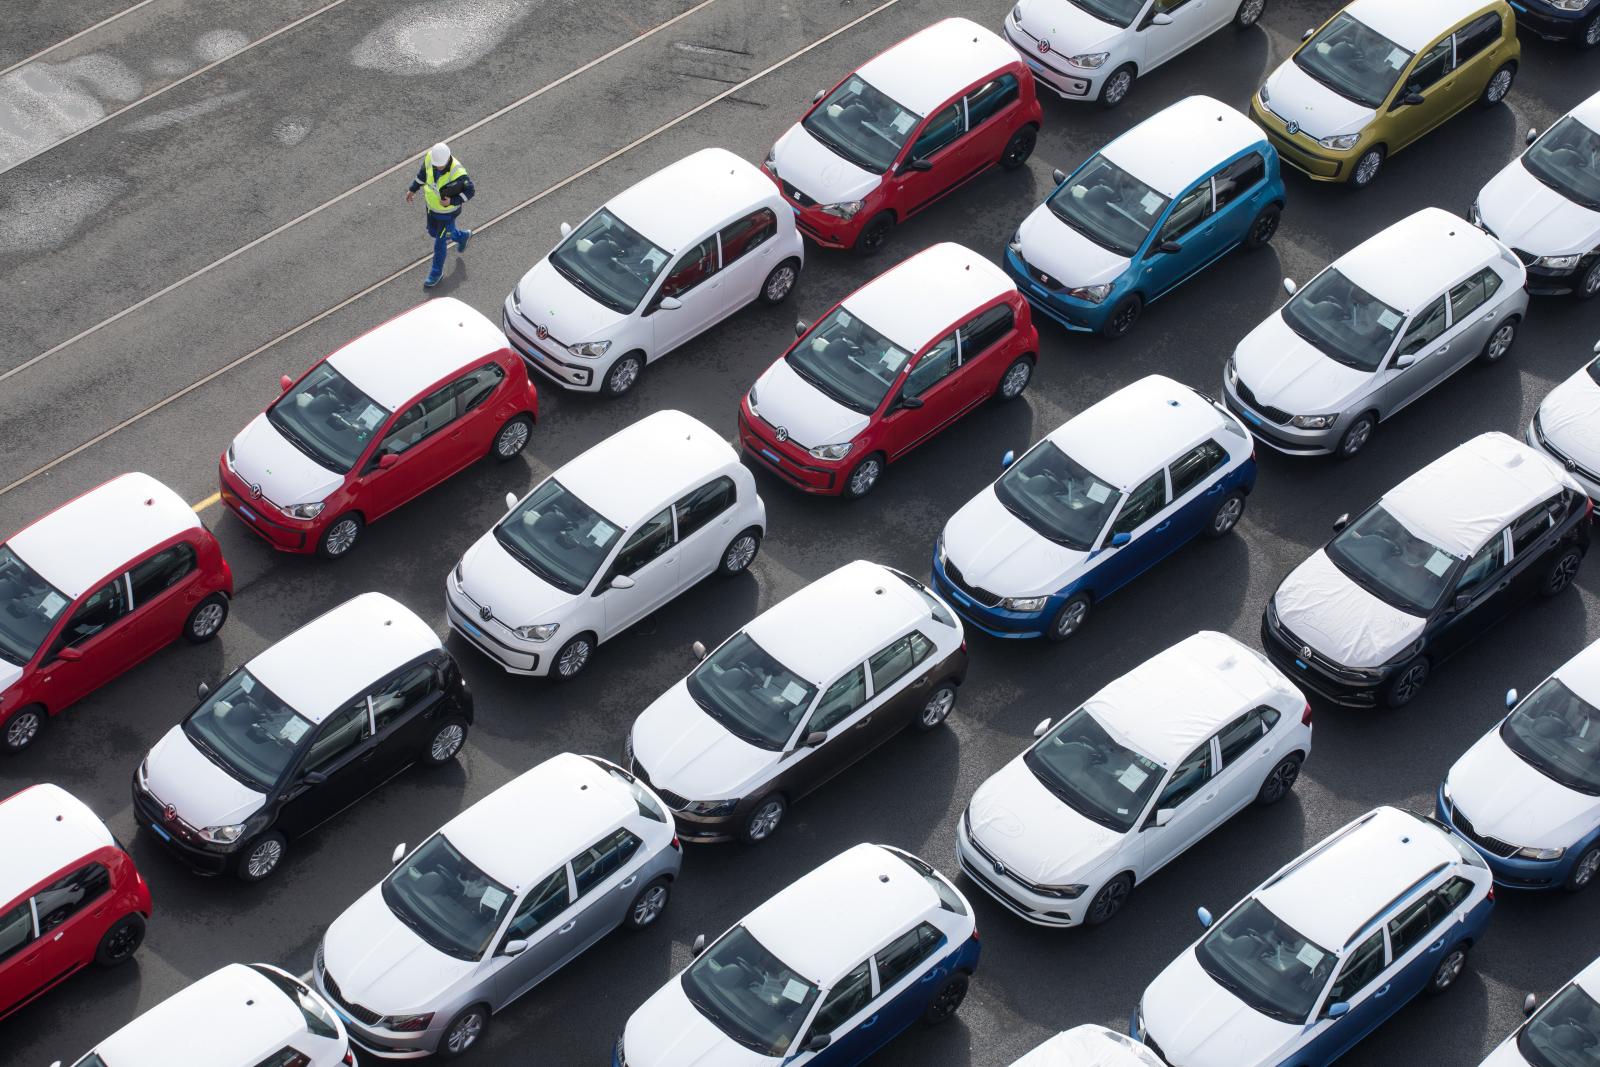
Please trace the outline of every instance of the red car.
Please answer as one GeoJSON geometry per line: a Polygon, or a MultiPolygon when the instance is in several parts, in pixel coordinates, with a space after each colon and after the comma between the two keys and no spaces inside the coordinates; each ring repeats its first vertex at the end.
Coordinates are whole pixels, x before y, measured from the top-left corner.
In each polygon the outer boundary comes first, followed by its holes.
{"type": "Polygon", "coordinates": [[[129,961],[142,942],[152,904],[149,890],[132,860],[99,818],[82,802],[56,785],[42,784],[26,788],[0,803],[0,912],[0,1019],[5,1017],[92,962],[109,967],[129,961]]]}
{"type": "Polygon", "coordinates": [[[1022,166],[1032,153],[1042,118],[1032,75],[1011,46],[998,35],[965,18],[950,18],[935,24],[882,53],[828,91],[818,93],[809,111],[776,142],[763,166],[795,213],[800,231],[820,245],[870,254],[879,249],[895,226],[996,164],[1009,170],[1022,166]]]}
{"type": "Polygon", "coordinates": [[[194,510],[169,488],[144,473],[126,473],[47,514],[0,545],[0,749],[15,754],[33,743],[48,719],[181,636],[195,644],[212,639],[226,621],[233,588],[233,577],[215,538],[201,524],[194,510]]]}
{"type": "Polygon", "coordinates": [[[987,399],[1014,400],[1028,388],[1039,342],[1028,304],[1001,267],[958,244],[944,242],[908,259],[845,298],[811,328],[800,324],[798,341],[759,378],[740,403],[739,434],[744,451],[760,465],[807,492],[859,498],[872,490],[889,464],[934,436],[987,399]]]}
{"type": "Polygon", "coordinates": [[[354,548],[365,526],[447,479],[487,454],[502,462],[516,457],[527,444],[537,415],[538,397],[523,363],[493,322],[457,299],[443,298],[429,301],[373,329],[314,365],[300,380],[280,379],[283,394],[235,438],[218,463],[222,502],[277,550],[339,558],[354,548]]]}

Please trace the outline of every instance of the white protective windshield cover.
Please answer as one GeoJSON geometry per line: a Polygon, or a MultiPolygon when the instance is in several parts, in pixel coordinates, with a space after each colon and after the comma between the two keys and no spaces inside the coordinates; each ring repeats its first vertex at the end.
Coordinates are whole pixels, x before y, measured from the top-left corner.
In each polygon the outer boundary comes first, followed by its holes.
{"type": "Polygon", "coordinates": [[[1342,573],[1323,550],[1318,550],[1285,579],[1273,599],[1280,620],[1294,635],[1340,665],[1357,668],[1378,667],[1393,658],[1414,641],[1425,626],[1426,619],[1401,611],[1371,595],[1342,573]]]}
{"type": "Polygon", "coordinates": [[[1128,1037],[1098,1025],[1086,1024],[1056,1035],[1015,1062],[1011,1067],[1163,1067],[1163,1062],[1145,1046],[1128,1037]]]}
{"type": "Polygon", "coordinates": [[[1585,367],[1555,388],[1544,400],[1538,409],[1540,427],[1550,442],[1571,458],[1591,470],[1600,469],[1600,386],[1585,367]]]}

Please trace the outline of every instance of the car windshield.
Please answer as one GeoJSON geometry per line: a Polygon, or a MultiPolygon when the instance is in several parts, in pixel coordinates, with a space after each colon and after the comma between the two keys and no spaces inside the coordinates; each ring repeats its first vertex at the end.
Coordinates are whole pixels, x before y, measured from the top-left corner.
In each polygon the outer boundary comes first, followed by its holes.
{"type": "Polygon", "coordinates": [[[789,968],[762,945],[742,926],[736,927],[713,945],[682,973],[681,985],[687,998],[703,1016],[737,1044],[769,1057],[783,1056],[807,1017],[818,992],[817,986],[789,968]]]}
{"type": "Polygon", "coordinates": [[[63,611],[72,601],[48,583],[7,545],[0,545],[0,659],[18,666],[27,664],[51,631],[63,611]]]}
{"type": "Polygon", "coordinates": [[[1538,180],[1570,200],[1592,211],[1600,211],[1600,134],[1571,116],[1567,116],[1558,121],[1523,154],[1522,161],[1527,170],[1538,180]]]}
{"type": "Polygon", "coordinates": [[[251,968],[279,989],[299,1010],[308,1033],[330,1039],[336,1039],[338,1034],[333,1015],[321,998],[297,980],[266,966],[251,963],[251,968]]]}
{"type": "Polygon", "coordinates": [[[1143,244],[1169,202],[1167,198],[1102,155],[1096,155],[1056,190],[1045,203],[1063,223],[1095,243],[1123,256],[1133,256],[1143,244]]]}
{"type": "Polygon", "coordinates": [[[1600,1067],[1600,1004],[1574,982],[1561,990],[1526,1023],[1516,1039],[1517,1050],[1531,1067],[1600,1067]]]}
{"type": "Polygon", "coordinates": [[[1404,315],[1356,285],[1334,267],[1321,273],[1290,299],[1281,310],[1282,317],[1291,330],[1331,359],[1346,366],[1369,372],[1376,370],[1390,349],[1404,321],[1404,315]]]}
{"type": "Polygon", "coordinates": [[[1144,7],[1146,0],[1069,0],[1073,5],[1097,18],[1121,28],[1128,28],[1144,7]]]}
{"type": "Polygon", "coordinates": [[[1518,705],[1502,724],[1500,734],[1507,746],[1523,760],[1551,779],[1571,789],[1593,796],[1600,796],[1600,710],[1581,698],[1556,677],[1548,679],[1518,705]]]}
{"type": "Polygon", "coordinates": [[[281,700],[246,669],[240,668],[220,685],[183,721],[183,732],[200,751],[220,767],[256,790],[266,792],[280,779],[301,744],[314,730],[314,724],[281,700]]]}
{"type": "Polygon", "coordinates": [[[622,530],[604,518],[551,477],[523,500],[494,529],[495,538],[509,553],[542,580],[570,594],[582,593],[609,555],[622,530]]]}
{"type": "Polygon", "coordinates": [[[651,242],[603,207],[571,233],[548,257],[552,267],[570,283],[591,298],[618,313],[628,314],[637,308],[668,261],[668,253],[651,242]]]}
{"type": "Polygon", "coordinates": [[[1123,495],[1108,483],[1094,475],[1050,441],[1045,440],[1028,452],[1008,469],[994,485],[995,495],[1006,509],[1045,539],[1085,552],[1093,546],[1123,495]]]}
{"type": "Polygon", "coordinates": [[[836,308],[791,349],[786,358],[789,366],[799,376],[835,402],[865,415],[876,411],[912,354],[896,345],[841,305],[836,308]]]}
{"type": "Polygon", "coordinates": [[[511,890],[492,879],[458,851],[441,832],[433,836],[405,859],[381,884],[382,897],[394,916],[435,949],[455,958],[470,961],[480,959],[515,900],[511,890]]]}
{"type": "Polygon", "coordinates": [[[901,106],[857,75],[851,75],[804,118],[802,125],[816,140],[841,157],[861,168],[876,173],[884,173],[898,156],[920,117],[901,106]]]}
{"type": "Polygon", "coordinates": [[[690,696],[712,718],[746,742],[771,750],[781,750],[810,706],[818,688],[781,664],[746,633],[740,632],[713,652],[685,679],[690,696]]]}
{"type": "Polygon", "coordinates": [[[1218,984],[1258,1012],[1284,1022],[1296,1025],[1305,1024],[1337,961],[1327,950],[1313,943],[1278,918],[1255,898],[1249,899],[1210,930],[1194,948],[1199,963],[1218,984]]]}
{"type": "Polygon", "coordinates": [[[391,412],[372,400],[325,360],[268,408],[267,419],[284,439],[317,464],[340,473],[350,472],[391,412]]]}
{"type": "Polygon", "coordinates": [[[1384,602],[1414,615],[1428,615],[1451,585],[1458,560],[1454,556],[1413,534],[1380,504],[1371,508],[1337,535],[1326,547],[1326,553],[1339,569],[1357,584],[1384,602]]]}
{"type": "Polygon", "coordinates": [[[90,1053],[75,1063],[72,1067],[108,1067],[105,1061],[96,1053],[90,1053]]]}
{"type": "Polygon", "coordinates": [[[1385,101],[1414,54],[1384,37],[1346,13],[1340,13],[1296,52],[1293,58],[1297,67],[1335,93],[1369,108],[1377,108],[1385,101]]]}
{"type": "Polygon", "coordinates": [[[1115,740],[1086,707],[1080,707],[1062,720],[1024,755],[1024,762],[1039,781],[1059,799],[1081,815],[1118,832],[1131,831],[1165,774],[1160,765],[1115,740]]]}

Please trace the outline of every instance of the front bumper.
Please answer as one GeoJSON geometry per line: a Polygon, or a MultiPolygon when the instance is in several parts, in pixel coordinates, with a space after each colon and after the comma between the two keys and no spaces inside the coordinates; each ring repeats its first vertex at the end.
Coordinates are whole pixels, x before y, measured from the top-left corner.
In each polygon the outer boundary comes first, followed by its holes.
{"type": "Polygon", "coordinates": [[[1055,52],[1040,52],[1040,42],[1021,28],[1008,15],[1003,24],[1004,36],[1033,74],[1035,81],[1064,99],[1088,99],[1098,96],[1098,79],[1104,74],[1108,74],[1116,68],[1109,63],[1091,75],[1074,67],[1071,72],[1065,69],[1065,60],[1055,52]]]}
{"type": "Polygon", "coordinates": [[[976,885],[1018,917],[1036,925],[1061,928],[1081,925],[1091,898],[1087,892],[1075,900],[1046,897],[1031,892],[1002,872],[1003,867],[974,843],[966,829],[963,817],[957,824],[957,856],[961,871],[976,885]]]}
{"type": "Polygon", "coordinates": [[[1600,473],[1592,472],[1579,465],[1551,444],[1536,426],[1536,419],[1531,419],[1525,430],[1524,437],[1526,443],[1542,452],[1564,466],[1567,470],[1593,500],[1600,500],[1600,473]]]}
{"type": "Polygon", "coordinates": [[[1101,329],[1120,296],[1120,292],[1114,289],[1101,304],[1094,304],[1051,291],[1037,280],[1024,260],[1008,246],[1002,261],[1003,269],[1014,281],[1031,307],[1070,331],[1092,333],[1101,329]]]}
{"type": "Polygon", "coordinates": [[[1523,259],[1527,277],[1525,288],[1530,296],[1563,296],[1577,291],[1582,277],[1592,263],[1592,256],[1584,256],[1576,267],[1565,269],[1558,269],[1536,265],[1527,261],[1533,256],[1519,252],[1519,258],[1523,259]]]}
{"type": "Polygon", "coordinates": [[[741,799],[729,814],[720,816],[705,816],[686,813],[683,809],[691,800],[664,788],[652,781],[648,771],[629,754],[626,764],[628,772],[653,791],[671,811],[676,833],[681,840],[698,843],[722,843],[734,840],[738,829],[748,814],[756,798],[750,797],[741,799]]]}
{"type": "Polygon", "coordinates": [[[1543,39],[1562,41],[1575,39],[1580,36],[1588,19],[1600,10],[1600,5],[1592,4],[1580,12],[1559,12],[1515,0],[1511,0],[1518,29],[1527,29],[1543,39]]]}
{"type": "Polygon", "coordinates": [[[746,399],[741,401],[738,416],[739,439],[744,452],[757,461],[759,466],[776,474],[795,487],[809,493],[824,495],[838,495],[844,489],[846,465],[854,456],[833,464],[815,459],[806,451],[791,443],[778,443],[769,425],[758,417],[749,418],[746,399]]]}
{"type": "Polygon", "coordinates": [[[522,358],[526,365],[557,384],[575,391],[594,393],[600,390],[607,364],[597,360],[587,360],[571,356],[564,346],[549,338],[538,340],[536,327],[522,315],[516,305],[514,293],[506,297],[502,310],[502,330],[511,346],[522,358]]]}
{"type": "Polygon", "coordinates": [[[1316,140],[1302,130],[1291,135],[1284,120],[1261,104],[1259,94],[1252,96],[1250,108],[1251,117],[1265,132],[1271,145],[1283,161],[1314,180],[1329,182],[1346,181],[1353,170],[1354,162],[1367,151],[1368,143],[1364,137],[1353,148],[1343,151],[1336,151],[1322,147],[1316,140]]]}
{"type": "MultiPolygon", "coordinates": [[[[369,1009],[348,1003],[336,989],[336,983],[328,981],[324,967],[314,965],[311,983],[343,1022],[351,1043],[365,1052],[387,1059],[419,1059],[433,1055],[438,1048],[452,1014],[445,1012],[436,1012],[428,1028],[424,1031],[403,1033],[377,1029],[355,1017],[356,1013],[375,1021],[380,1017],[369,1009]]],[[[316,959],[321,960],[321,948],[316,959]]]]}
{"type": "Polygon", "coordinates": [[[958,583],[938,558],[936,549],[932,564],[932,578],[936,590],[965,620],[991,636],[1007,639],[1039,638],[1045,634],[1063,598],[1060,594],[1050,597],[1044,609],[1035,613],[1014,612],[998,607],[999,598],[962,581],[958,583]]]}
{"type": "Polygon", "coordinates": [[[1303,430],[1270,417],[1242,399],[1235,387],[1225,380],[1223,400],[1227,408],[1244,421],[1254,437],[1276,451],[1291,455],[1313,456],[1333,454],[1345,427],[1343,418],[1335,421],[1332,427],[1320,430],[1303,430]]]}
{"type": "Polygon", "coordinates": [[[1515,850],[1521,847],[1481,834],[1454,806],[1445,796],[1443,781],[1435,792],[1436,817],[1446,822],[1472,844],[1489,866],[1496,884],[1509,888],[1536,890],[1560,888],[1565,882],[1573,865],[1584,850],[1581,843],[1568,847],[1560,859],[1539,861],[1515,857],[1515,850]]]}
{"type": "MultiPolygon", "coordinates": [[[[225,458],[219,461],[220,500],[240,521],[280,552],[307,553],[315,550],[322,533],[324,519],[321,515],[318,520],[295,520],[284,515],[277,508],[254,495],[251,488],[229,467],[225,458]]],[[[326,508],[322,514],[330,521],[333,517],[332,512],[326,508]]]]}
{"type": "Polygon", "coordinates": [[[1362,683],[1336,676],[1321,663],[1321,657],[1309,651],[1310,646],[1297,642],[1288,630],[1273,626],[1264,611],[1261,627],[1261,641],[1268,658],[1286,675],[1298,685],[1335,704],[1350,707],[1376,707],[1378,694],[1387,680],[1389,672],[1383,672],[1375,681],[1362,683]]]}
{"type": "Polygon", "coordinates": [[[542,676],[548,673],[550,657],[542,656],[540,651],[526,647],[520,642],[516,643],[496,625],[491,632],[490,624],[476,619],[479,608],[466,595],[455,588],[453,577],[446,577],[447,621],[451,629],[494,661],[509,673],[532,676],[542,676]]]}
{"type": "Polygon", "coordinates": [[[877,214],[881,203],[877,188],[862,198],[863,206],[852,218],[847,220],[823,211],[821,205],[802,190],[787,182],[767,164],[763,163],[760,169],[779,188],[782,198],[794,214],[797,229],[807,238],[820,246],[837,249],[853,248],[860,232],[870,218],[877,214]]]}
{"type": "Polygon", "coordinates": [[[164,804],[140,784],[137,769],[132,780],[132,795],[136,824],[158,839],[168,851],[195,872],[210,875],[220,874],[227,870],[241,841],[229,846],[217,845],[199,839],[191,828],[176,818],[170,820],[164,817],[164,804]]]}

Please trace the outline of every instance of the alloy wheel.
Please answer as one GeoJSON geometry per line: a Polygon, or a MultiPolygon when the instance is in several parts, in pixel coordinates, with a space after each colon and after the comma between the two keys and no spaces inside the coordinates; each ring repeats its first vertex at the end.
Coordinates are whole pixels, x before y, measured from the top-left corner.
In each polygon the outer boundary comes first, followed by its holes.
{"type": "Polygon", "coordinates": [[[1493,76],[1485,94],[1488,102],[1492,104],[1499,103],[1507,94],[1512,84],[1513,74],[1509,69],[1502,69],[1493,76]]]}
{"type": "Polygon", "coordinates": [[[664,885],[655,885],[647,889],[633,907],[632,920],[636,928],[651,925],[664,911],[667,903],[668,891],[664,885]]]}
{"type": "Polygon", "coordinates": [[[191,626],[191,633],[198,638],[206,638],[216,633],[221,626],[225,615],[224,609],[220,603],[213,602],[202,606],[196,611],[191,626]]]}
{"type": "Polygon", "coordinates": [[[571,643],[562,651],[557,661],[557,669],[563,677],[571,677],[580,672],[587,663],[592,651],[590,642],[582,639],[571,643]]]}
{"type": "Polygon", "coordinates": [[[766,801],[751,817],[748,828],[748,837],[753,841],[761,841],[770,836],[776,829],[783,815],[783,806],[781,801],[774,798],[766,801]]]}
{"type": "Polygon", "coordinates": [[[1362,156],[1357,165],[1353,180],[1358,187],[1363,187],[1369,184],[1376,176],[1382,164],[1382,156],[1375,149],[1362,156]]]}
{"type": "Polygon", "coordinates": [[[1449,988],[1460,976],[1464,971],[1466,959],[1466,953],[1463,949],[1455,948],[1440,965],[1434,976],[1431,984],[1434,991],[1442,991],[1449,988]]]}
{"type": "Polygon", "coordinates": [[[430,746],[430,755],[433,760],[441,763],[453,758],[458,753],[464,742],[465,732],[460,723],[449,723],[436,734],[430,746]]]}
{"type": "MultiPolygon", "coordinates": [[[[1591,297],[1600,292],[1600,260],[1597,260],[1590,268],[1584,277],[1582,284],[1583,292],[1586,297],[1591,297]]],[[[1600,32],[1600,18],[1597,18],[1593,25],[1596,30],[1600,32]]]]}
{"type": "Polygon", "coordinates": [[[1073,604],[1059,616],[1055,625],[1056,633],[1061,637],[1069,636],[1077,631],[1084,621],[1088,612],[1088,607],[1087,603],[1080,601],[1073,604]]]}
{"type": "Polygon", "coordinates": [[[6,746],[15,752],[25,747],[33,741],[39,732],[41,721],[39,711],[29,710],[20,713],[12,718],[6,727],[6,746]]]}
{"type": "Polygon", "coordinates": [[[1005,152],[1000,162],[1002,167],[1009,169],[1014,169],[1022,165],[1031,155],[1036,143],[1036,136],[1030,127],[1017,133],[1008,144],[1005,152]]]}
{"type": "Polygon", "coordinates": [[[1246,0],[1240,8],[1237,16],[1239,25],[1248,27],[1259,20],[1264,11],[1265,5],[1265,0],[1246,0]]]}
{"type": "Polygon", "coordinates": [[[457,1020],[446,1037],[446,1044],[451,1054],[460,1054],[475,1044],[483,1029],[483,1017],[480,1011],[473,1011],[457,1020]]]}
{"type": "Polygon", "coordinates": [[[1263,787],[1261,797],[1267,803],[1274,803],[1287,795],[1297,781],[1300,768],[1299,761],[1287,758],[1274,768],[1263,787]]]}
{"type": "Polygon", "coordinates": [[[1113,74],[1111,79],[1105,86],[1103,98],[1106,106],[1114,106],[1120,103],[1127,95],[1132,86],[1133,76],[1127,70],[1122,70],[1113,74]]]}
{"type": "Polygon", "coordinates": [[[1565,590],[1571,583],[1577,575],[1581,561],[1581,556],[1575,552],[1569,552],[1560,558],[1552,568],[1551,575],[1546,587],[1551,595],[1555,595],[1565,590]]]}
{"type": "Polygon", "coordinates": [[[1263,245],[1269,242],[1279,227],[1281,216],[1277,211],[1267,211],[1258,216],[1249,239],[1250,243],[1256,245],[1263,245]]]}
{"type": "Polygon", "coordinates": [[[125,923],[113,931],[106,944],[106,957],[115,962],[119,962],[131,956],[138,946],[140,939],[134,923],[125,923]]]}
{"type": "Polygon", "coordinates": [[[1006,372],[1002,380],[1000,389],[1002,397],[1008,400],[1014,399],[1022,394],[1031,379],[1032,368],[1030,363],[1025,360],[1020,360],[1006,372]]]}
{"type": "Polygon", "coordinates": [[[931,1007],[930,1017],[937,1021],[946,1019],[955,1014],[964,1000],[966,990],[965,985],[955,982],[949,982],[940,989],[931,1007]]]}
{"type": "Polygon", "coordinates": [[[850,477],[849,487],[852,495],[858,497],[866,495],[875,485],[881,474],[882,466],[881,461],[873,458],[865,461],[857,467],[850,477]]]}
{"type": "Polygon", "coordinates": [[[630,357],[620,360],[612,369],[608,377],[608,388],[615,394],[624,393],[634,385],[639,375],[640,368],[637,358],[630,357]]]}
{"type": "Polygon", "coordinates": [[[1514,324],[1508,322],[1501,325],[1492,336],[1488,348],[1487,354],[1489,362],[1496,362],[1506,354],[1510,349],[1515,336],[1516,329],[1514,324]]]}
{"type": "Polygon", "coordinates": [[[247,859],[246,868],[250,878],[260,880],[273,872],[280,861],[283,853],[283,845],[276,839],[270,838],[263,841],[254,848],[247,859]]]}
{"type": "Polygon", "coordinates": [[[953,707],[956,697],[955,689],[947,685],[938,690],[924,707],[921,716],[922,725],[930,728],[938,725],[946,718],[953,707]]]}
{"type": "Polygon", "coordinates": [[[727,573],[736,574],[746,569],[754,559],[757,551],[757,541],[753,535],[745,534],[736,539],[728,548],[724,556],[723,567],[727,573]]]}
{"type": "Polygon", "coordinates": [[[791,290],[796,280],[796,274],[794,268],[784,263],[775,269],[769,277],[764,290],[765,297],[769,302],[776,303],[781,302],[791,290]]]}
{"type": "Polygon", "coordinates": [[[345,518],[338,521],[330,530],[326,538],[327,552],[329,556],[336,557],[345,554],[354,544],[358,536],[359,528],[355,518],[345,518]]]}
{"type": "Polygon", "coordinates": [[[1368,443],[1372,434],[1372,423],[1370,419],[1363,419],[1356,424],[1346,435],[1340,447],[1342,454],[1348,457],[1356,454],[1368,443]]]}
{"type": "Polygon", "coordinates": [[[1128,897],[1131,890],[1126,878],[1120,877],[1105,886],[1092,902],[1090,910],[1089,921],[1095,924],[1105,922],[1118,913],[1128,897]]]}
{"type": "Polygon", "coordinates": [[[1428,671],[1426,663],[1418,662],[1409,667],[1396,684],[1394,690],[1394,704],[1399,705],[1407,704],[1419,692],[1426,680],[1428,671]]]}
{"type": "Polygon", "coordinates": [[[1592,849],[1581,857],[1579,863],[1572,876],[1572,884],[1579,889],[1586,886],[1594,879],[1596,873],[1600,871],[1600,849],[1592,849]]]}
{"type": "Polygon", "coordinates": [[[1212,522],[1212,529],[1219,536],[1227,533],[1235,526],[1241,517],[1244,509],[1244,501],[1242,497],[1230,496],[1217,511],[1212,522]]]}
{"type": "Polygon", "coordinates": [[[1596,17],[1591,19],[1587,25],[1582,39],[1584,46],[1591,46],[1600,45],[1600,17],[1596,17]]]}
{"type": "Polygon", "coordinates": [[[519,418],[508,422],[502,429],[496,440],[496,451],[501,457],[509,458],[519,453],[529,440],[529,429],[527,423],[519,418]]]}

